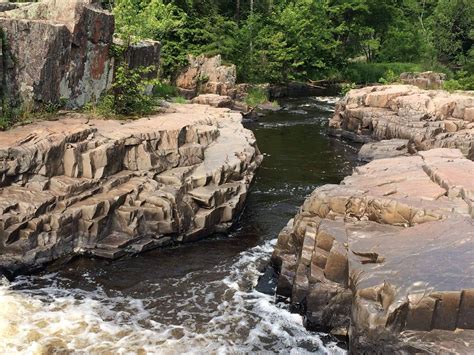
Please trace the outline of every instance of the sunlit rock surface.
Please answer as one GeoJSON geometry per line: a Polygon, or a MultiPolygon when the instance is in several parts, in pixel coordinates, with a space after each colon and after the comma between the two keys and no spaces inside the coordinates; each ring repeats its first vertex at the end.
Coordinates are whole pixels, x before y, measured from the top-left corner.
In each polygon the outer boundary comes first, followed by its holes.
{"type": "Polygon", "coordinates": [[[243,206],[249,185],[262,158],[252,133],[241,126],[241,114],[227,110],[200,105],[174,105],[174,112],[128,122],[64,118],[53,122],[42,122],[0,133],[0,265],[10,270],[32,267],[75,253],[86,253],[108,258],[113,258],[176,242],[191,241],[228,228],[243,206]]]}
{"type": "Polygon", "coordinates": [[[180,94],[188,98],[192,98],[200,94],[212,94],[235,97],[236,91],[235,85],[237,77],[235,65],[223,65],[220,54],[213,57],[207,57],[202,55],[196,57],[190,55],[188,59],[188,67],[184,68],[177,78],[175,83],[180,94]]]}
{"type": "MultiPolygon", "coordinates": [[[[4,50],[0,55],[0,79],[5,83],[0,93],[0,97],[8,107],[25,109],[50,108],[57,106],[65,106],[71,108],[83,106],[87,103],[96,101],[111,88],[117,62],[112,53],[114,27],[114,15],[102,9],[97,0],[42,0],[38,2],[16,4],[15,6],[0,6],[0,27],[4,36],[1,40],[4,50]]],[[[154,41],[144,41],[128,47],[121,55],[120,63],[126,63],[132,68],[154,66],[154,70],[150,70],[149,77],[156,78],[159,64],[161,43],[154,41]]]]}
{"type": "Polygon", "coordinates": [[[400,74],[400,81],[404,84],[413,85],[418,87],[422,89],[442,89],[444,81],[446,80],[446,75],[443,73],[439,73],[431,71],[425,72],[407,72],[400,74]]]}
{"type": "Polygon", "coordinates": [[[427,91],[414,86],[404,85],[390,85],[369,87],[350,91],[337,105],[335,114],[330,123],[330,127],[333,133],[353,140],[365,142],[372,139],[378,140],[389,139],[408,139],[416,150],[427,150],[433,148],[458,148],[467,158],[474,159],[474,94],[468,92],[451,94],[444,91],[427,91]]]}
{"type": "Polygon", "coordinates": [[[392,353],[398,351],[422,352],[429,351],[438,353],[444,351],[467,353],[472,350],[474,332],[474,164],[455,149],[434,149],[411,156],[376,160],[357,169],[339,185],[326,185],[316,189],[305,202],[300,211],[280,233],[272,260],[280,271],[277,293],[291,299],[292,304],[304,315],[309,327],[349,335],[351,351],[355,353],[392,353]]]}

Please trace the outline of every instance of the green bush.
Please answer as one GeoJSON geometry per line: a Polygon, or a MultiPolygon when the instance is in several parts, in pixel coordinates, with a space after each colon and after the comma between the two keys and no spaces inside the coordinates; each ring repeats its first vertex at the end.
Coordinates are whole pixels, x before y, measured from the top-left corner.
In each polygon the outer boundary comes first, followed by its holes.
{"type": "Polygon", "coordinates": [[[246,104],[252,107],[254,107],[260,104],[266,103],[269,100],[266,91],[261,88],[257,87],[250,89],[245,100],[246,104]]]}
{"type": "Polygon", "coordinates": [[[445,81],[443,85],[443,89],[444,89],[451,92],[453,91],[460,90],[474,90],[474,74],[469,74],[469,73],[465,71],[461,71],[457,73],[456,72],[455,79],[445,81]]]}
{"type": "Polygon", "coordinates": [[[399,75],[403,72],[412,72],[421,71],[421,64],[405,63],[369,63],[359,62],[357,63],[349,63],[343,72],[343,76],[345,80],[359,84],[365,84],[376,83],[390,70],[395,75],[399,75]]]}
{"type": "Polygon", "coordinates": [[[393,70],[389,69],[384,74],[384,76],[379,79],[379,82],[386,85],[387,84],[389,84],[397,82],[399,79],[399,75],[395,74],[393,70]]]}
{"type": "MultiPolygon", "coordinates": [[[[112,88],[113,103],[112,107],[112,111],[117,114],[124,115],[142,115],[152,113],[156,105],[155,98],[147,92],[149,86],[156,84],[157,80],[146,79],[147,75],[154,70],[154,67],[142,67],[134,69],[130,69],[126,64],[122,64],[116,69],[114,81],[112,88]]],[[[108,101],[112,99],[106,97],[108,101]]]]}
{"type": "Polygon", "coordinates": [[[153,89],[153,94],[158,97],[165,98],[171,98],[177,95],[177,91],[176,87],[170,84],[163,82],[156,82],[153,89]]]}
{"type": "Polygon", "coordinates": [[[340,94],[344,96],[351,90],[357,87],[355,83],[343,83],[341,86],[340,94]]]}

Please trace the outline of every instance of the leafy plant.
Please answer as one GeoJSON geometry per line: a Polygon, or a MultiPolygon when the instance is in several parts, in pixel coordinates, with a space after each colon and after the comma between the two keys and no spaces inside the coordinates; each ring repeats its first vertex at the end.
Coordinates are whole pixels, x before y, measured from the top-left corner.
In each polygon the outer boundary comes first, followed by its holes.
{"type": "Polygon", "coordinates": [[[171,98],[175,96],[176,96],[177,92],[176,87],[172,85],[165,82],[157,81],[154,86],[153,89],[153,94],[158,97],[167,98],[171,98]]]}
{"type": "Polygon", "coordinates": [[[260,104],[262,104],[268,102],[268,96],[266,92],[262,88],[256,87],[249,90],[245,99],[246,104],[250,106],[250,107],[254,107],[260,104]]]}
{"type": "Polygon", "coordinates": [[[356,84],[354,83],[344,83],[341,85],[341,89],[340,91],[341,95],[345,96],[349,91],[356,88],[356,84]]]}
{"type": "Polygon", "coordinates": [[[394,71],[390,69],[385,72],[383,77],[379,78],[379,83],[386,84],[384,85],[389,84],[397,82],[399,78],[399,75],[396,75],[394,71]]]}

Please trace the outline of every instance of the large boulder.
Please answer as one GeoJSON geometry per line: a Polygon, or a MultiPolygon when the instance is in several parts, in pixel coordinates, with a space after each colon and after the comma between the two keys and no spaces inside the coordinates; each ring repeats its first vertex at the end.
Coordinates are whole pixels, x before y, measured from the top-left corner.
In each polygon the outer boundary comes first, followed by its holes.
{"type": "Polygon", "coordinates": [[[408,85],[388,85],[386,86],[375,86],[352,90],[337,104],[335,114],[329,124],[332,133],[350,139],[359,141],[397,139],[408,139],[415,150],[426,150],[432,148],[459,148],[466,157],[474,160],[474,94],[468,92],[451,94],[445,91],[423,90],[417,87],[408,85]]]}
{"type": "Polygon", "coordinates": [[[303,314],[309,327],[349,336],[350,352],[355,353],[469,353],[474,337],[474,219],[474,162],[467,159],[456,149],[434,149],[414,156],[376,160],[356,170],[339,185],[326,185],[316,189],[307,199],[299,212],[280,233],[272,259],[279,272],[277,293],[289,297],[293,306],[303,314]]]}

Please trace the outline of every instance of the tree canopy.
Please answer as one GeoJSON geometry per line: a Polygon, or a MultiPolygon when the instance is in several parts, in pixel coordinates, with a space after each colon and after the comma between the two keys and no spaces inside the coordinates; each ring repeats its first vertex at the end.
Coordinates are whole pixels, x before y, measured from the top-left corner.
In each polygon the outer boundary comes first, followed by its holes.
{"type": "Polygon", "coordinates": [[[472,75],[474,28],[474,1],[470,0],[103,0],[116,14],[117,31],[124,40],[132,42],[146,37],[162,41],[162,75],[172,77],[186,61],[187,54],[222,55],[225,61],[237,64],[239,80],[253,82],[282,82],[290,80],[314,80],[344,76],[344,68],[351,62],[404,62],[440,64],[454,70],[463,69],[472,75]]]}

